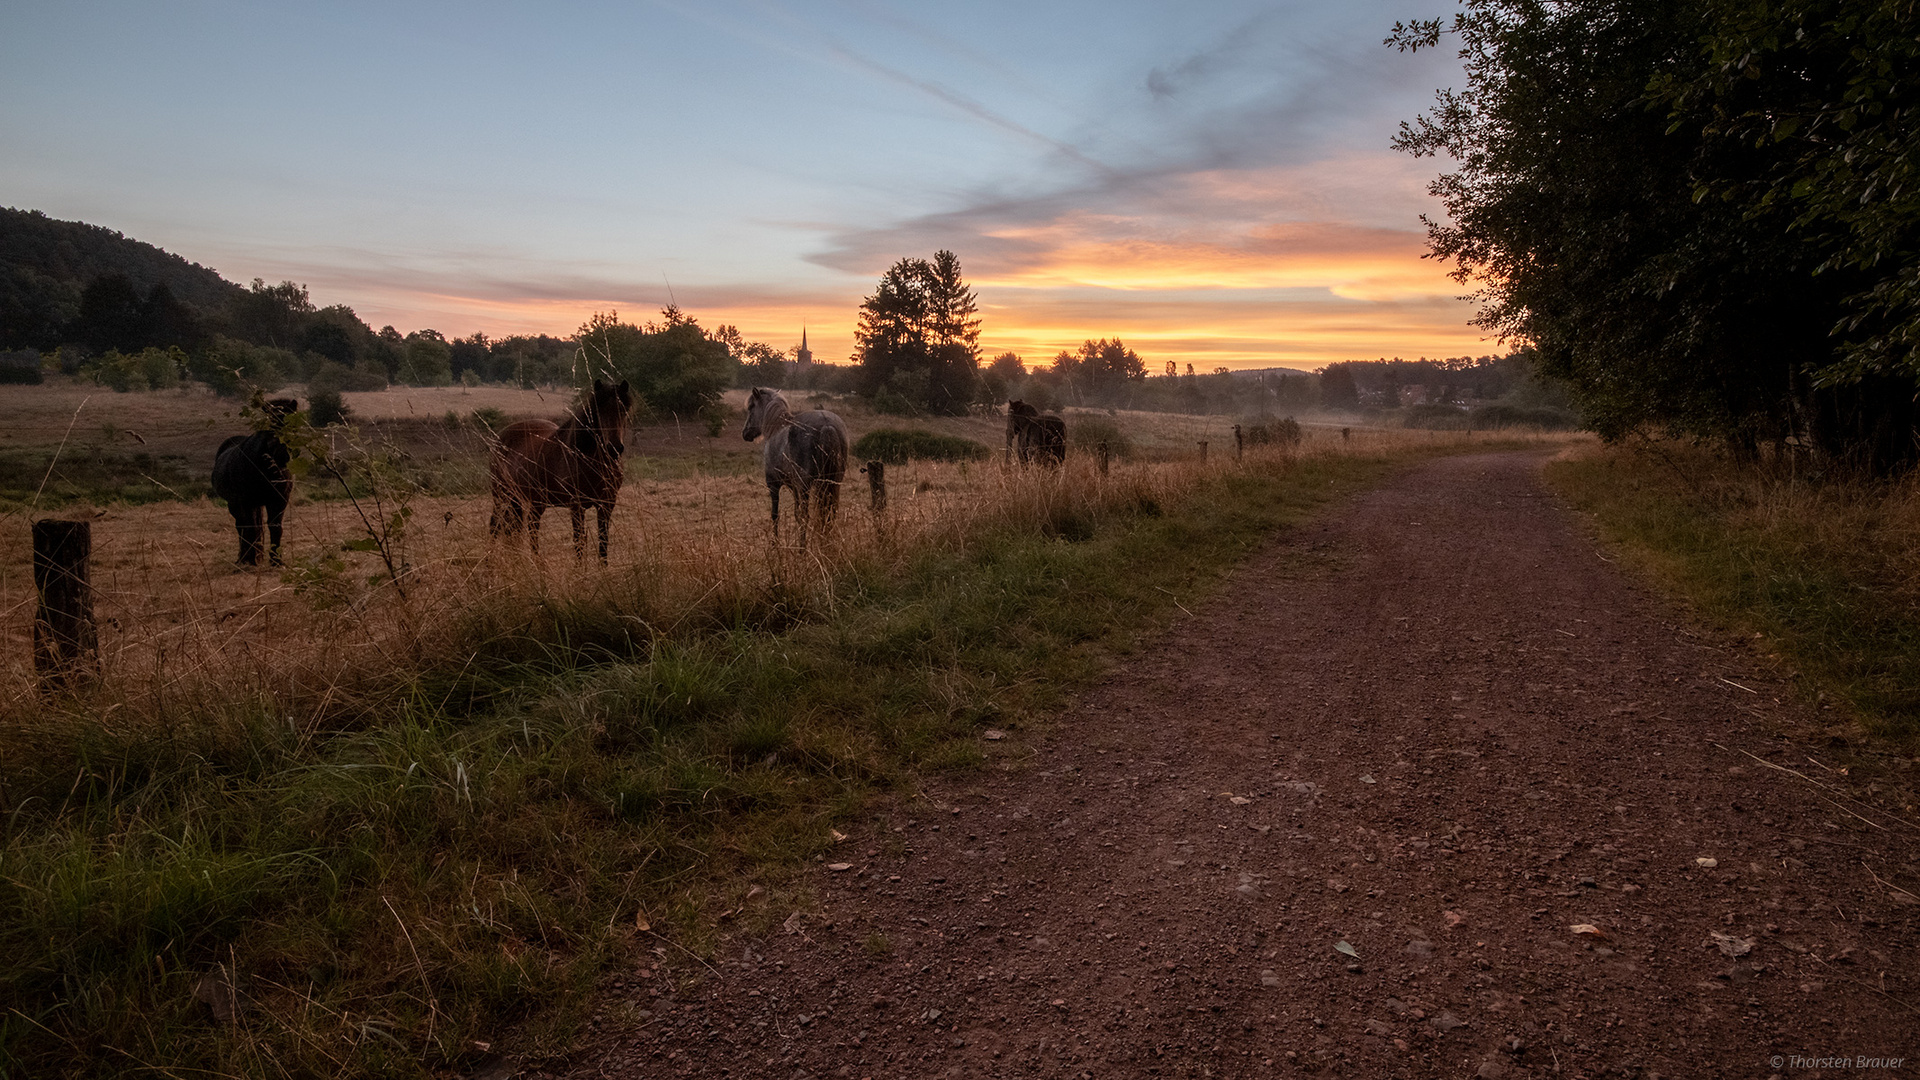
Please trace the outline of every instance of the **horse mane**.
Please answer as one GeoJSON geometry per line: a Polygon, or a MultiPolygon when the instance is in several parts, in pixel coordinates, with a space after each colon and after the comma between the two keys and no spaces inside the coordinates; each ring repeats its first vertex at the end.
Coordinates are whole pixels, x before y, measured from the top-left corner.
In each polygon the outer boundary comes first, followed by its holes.
{"type": "Polygon", "coordinates": [[[566,421],[560,425],[565,445],[581,455],[591,457],[598,451],[600,440],[598,428],[598,418],[593,399],[590,395],[582,405],[569,410],[566,421]]]}
{"type": "Polygon", "coordinates": [[[791,422],[792,414],[791,405],[780,391],[774,390],[768,400],[762,424],[763,431],[771,432],[791,422]]]}

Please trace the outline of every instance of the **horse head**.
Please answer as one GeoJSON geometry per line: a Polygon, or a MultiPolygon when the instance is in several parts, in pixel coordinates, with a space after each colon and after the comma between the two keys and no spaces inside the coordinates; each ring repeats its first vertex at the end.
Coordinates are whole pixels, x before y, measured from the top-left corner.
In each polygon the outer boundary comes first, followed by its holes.
{"type": "Polygon", "coordinates": [[[267,426],[266,430],[277,436],[281,432],[285,419],[298,411],[299,403],[296,398],[276,398],[267,400],[262,403],[262,409],[267,426]]]}
{"type": "Polygon", "coordinates": [[[634,400],[629,382],[623,380],[618,386],[595,379],[586,410],[586,418],[593,429],[601,445],[610,451],[611,456],[618,457],[624,453],[624,437],[627,420],[634,400]]]}
{"type": "Polygon", "coordinates": [[[1007,412],[1006,441],[1010,447],[1019,433],[1038,415],[1038,411],[1034,406],[1019,400],[1013,400],[1008,403],[1007,412]]]}
{"type": "Polygon", "coordinates": [[[766,387],[754,387],[748,400],[746,423],[742,433],[743,440],[751,442],[765,434],[770,435],[782,425],[788,413],[788,406],[782,394],[777,390],[766,387]]]}

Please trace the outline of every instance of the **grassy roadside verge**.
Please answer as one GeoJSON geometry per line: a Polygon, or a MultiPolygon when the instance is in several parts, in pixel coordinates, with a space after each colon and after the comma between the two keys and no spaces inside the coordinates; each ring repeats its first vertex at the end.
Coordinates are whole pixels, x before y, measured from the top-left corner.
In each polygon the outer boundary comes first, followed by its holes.
{"type": "Polygon", "coordinates": [[[1740,466],[1708,450],[1664,444],[1655,449],[1612,448],[1554,462],[1547,471],[1548,481],[1577,507],[1593,515],[1606,543],[1713,623],[1743,636],[1758,636],[1802,676],[1810,696],[1824,695],[1845,704],[1869,733],[1908,751],[1920,745],[1920,487],[1913,481],[1877,483],[1760,466],[1740,466]]]}
{"type": "Polygon", "coordinates": [[[1410,457],[1451,449],[1428,441],[1385,453],[1251,457],[1244,468],[1195,468],[1120,479],[1093,499],[1060,484],[1016,493],[1025,508],[964,536],[845,562],[828,592],[792,600],[777,566],[740,616],[638,635],[622,629],[621,596],[577,597],[551,610],[551,627],[461,630],[491,645],[481,671],[432,666],[328,730],[297,723],[270,698],[218,699],[132,724],[109,709],[74,707],[0,730],[0,1073],[49,1076],[149,1071],[167,1076],[425,1075],[456,1068],[508,1034],[522,1051],[562,1046],[579,1021],[595,978],[612,960],[667,941],[698,952],[714,933],[716,904],[746,910],[791,888],[792,868],[828,848],[830,824],[874,792],[911,785],[916,775],[981,765],[980,729],[1029,724],[1223,576],[1275,531],[1383,477],[1410,457]]]}

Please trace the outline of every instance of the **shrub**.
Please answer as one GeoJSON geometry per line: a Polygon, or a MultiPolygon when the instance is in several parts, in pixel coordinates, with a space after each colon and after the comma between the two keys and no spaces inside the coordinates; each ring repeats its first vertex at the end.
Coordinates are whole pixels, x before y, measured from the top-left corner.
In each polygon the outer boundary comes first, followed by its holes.
{"type": "Polygon", "coordinates": [[[490,434],[496,433],[508,424],[510,420],[504,411],[496,407],[484,406],[472,410],[470,415],[474,424],[490,434]]]}
{"type": "Polygon", "coordinates": [[[909,460],[969,461],[986,459],[990,453],[988,448],[973,440],[916,429],[907,430],[882,428],[867,433],[854,444],[853,453],[861,460],[875,460],[894,465],[904,464],[909,460]]]}
{"type": "Polygon", "coordinates": [[[111,350],[91,364],[83,368],[81,374],[89,376],[97,383],[121,392],[170,388],[178,385],[188,356],[176,346],[166,350],[150,347],[138,353],[125,354],[111,350]]]}
{"type": "Polygon", "coordinates": [[[310,390],[308,404],[311,425],[321,427],[345,423],[351,418],[351,410],[344,402],[340,391],[335,389],[310,390]]]}
{"type": "Polygon", "coordinates": [[[1471,430],[1497,430],[1513,427],[1533,427],[1548,431],[1575,430],[1581,426],[1579,418],[1566,410],[1548,406],[1530,408],[1501,404],[1493,404],[1474,409],[1468,416],[1467,426],[1471,430]]]}
{"type": "Polygon", "coordinates": [[[1299,445],[1304,437],[1299,422],[1292,417],[1244,425],[1242,432],[1245,442],[1250,445],[1260,445],[1275,444],[1290,447],[1299,445]]]}
{"type": "Polygon", "coordinates": [[[43,381],[41,356],[38,351],[29,349],[17,351],[0,353],[0,384],[37,385],[43,381]]]}
{"type": "Polygon", "coordinates": [[[1471,420],[1468,412],[1449,405],[1436,403],[1410,406],[1404,412],[1404,423],[1405,427],[1429,430],[1464,430],[1468,428],[1471,420]]]}
{"type": "Polygon", "coordinates": [[[188,358],[188,373],[223,396],[245,396],[252,388],[270,392],[285,384],[287,372],[297,366],[297,359],[286,350],[254,345],[224,337],[217,337],[211,349],[188,358]]]}
{"type": "Polygon", "coordinates": [[[1100,443],[1106,443],[1111,454],[1117,458],[1128,458],[1133,455],[1135,448],[1131,440],[1113,420],[1093,415],[1077,415],[1067,419],[1067,437],[1070,446],[1079,451],[1096,452],[1100,443]]]}

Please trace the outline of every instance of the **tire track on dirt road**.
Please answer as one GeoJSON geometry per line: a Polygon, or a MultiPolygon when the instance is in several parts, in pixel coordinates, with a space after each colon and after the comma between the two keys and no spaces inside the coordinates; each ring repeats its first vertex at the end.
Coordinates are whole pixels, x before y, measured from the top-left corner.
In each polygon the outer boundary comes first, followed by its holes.
{"type": "Polygon", "coordinates": [[[1799,743],[1768,733],[1774,721],[1804,728],[1807,715],[1751,658],[1709,645],[1607,563],[1540,480],[1538,453],[1454,457],[1426,464],[1284,538],[1234,573],[1223,591],[1085,693],[1024,765],[930,789],[841,846],[852,870],[819,873],[820,907],[765,939],[732,938],[707,970],[647,969],[613,982],[591,1052],[574,1059],[577,1076],[821,1077],[1468,1076],[1811,1076],[1795,1059],[1902,1058],[1911,1072],[1920,1037],[1914,1006],[1916,907],[1874,879],[1914,886],[1920,833],[1870,805],[1839,799],[1768,764],[1813,772],[1799,743]]]}

